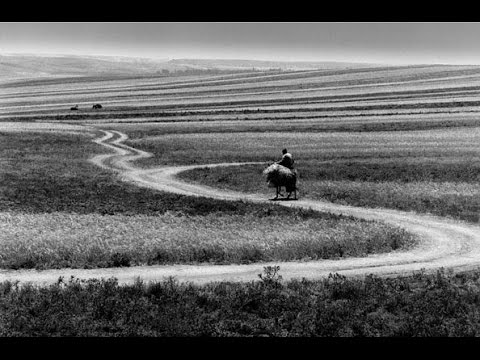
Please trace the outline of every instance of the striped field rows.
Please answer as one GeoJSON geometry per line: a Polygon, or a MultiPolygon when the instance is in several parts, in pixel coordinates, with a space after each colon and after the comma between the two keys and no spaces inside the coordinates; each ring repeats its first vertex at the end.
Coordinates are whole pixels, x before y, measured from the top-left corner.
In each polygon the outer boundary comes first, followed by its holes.
{"type": "Polygon", "coordinates": [[[97,121],[107,122],[113,119],[121,119],[125,122],[146,119],[159,122],[213,120],[217,121],[260,120],[270,119],[291,121],[316,119],[320,120],[399,115],[425,119],[430,115],[475,115],[480,109],[480,66],[428,66],[357,68],[329,70],[289,71],[258,71],[249,73],[226,75],[179,77],[156,76],[122,79],[101,78],[81,79],[72,78],[18,83],[0,83],[0,119],[6,121],[10,120],[71,121],[97,121]],[[99,110],[91,109],[94,103],[101,103],[103,108],[99,110]],[[80,110],[74,111],[69,109],[77,104],[80,110]]]}

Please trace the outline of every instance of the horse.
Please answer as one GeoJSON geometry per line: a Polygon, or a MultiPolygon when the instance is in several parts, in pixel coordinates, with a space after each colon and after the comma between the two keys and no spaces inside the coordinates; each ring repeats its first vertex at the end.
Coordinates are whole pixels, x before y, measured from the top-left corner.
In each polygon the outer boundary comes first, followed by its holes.
{"type": "Polygon", "coordinates": [[[286,199],[290,199],[290,197],[294,192],[294,200],[297,200],[297,171],[294,169],[290,169],[281,165],[277,164],[272,164],[262,172],[267,176],[268,187],[276,187],[276,197],[272,200],[277,200],[279,196],[284,196],[281,192],[281,188],[285,186],[285,189],[288,194],[286,199]]]}

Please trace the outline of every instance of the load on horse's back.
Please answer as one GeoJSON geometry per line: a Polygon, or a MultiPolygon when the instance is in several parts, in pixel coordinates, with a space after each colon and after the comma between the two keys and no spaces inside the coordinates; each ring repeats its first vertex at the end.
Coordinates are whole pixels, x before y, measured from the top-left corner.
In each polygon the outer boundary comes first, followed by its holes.
{"type": "Polygon", "coordinates": [[[276,197],[273,199],[276,200],[281,193],[281,187],[285,187],[287,194],[288,192],[287,199],[289,199],[293,191],[294,194],[294,199],[297,200],[297,171],[293,167],[294,160],[291,154],[285,149],[282,150],[283,155],[281,160],[273,164],[268,167],[263,172],[267,177],[268,187],[276,187],[276,197]]]}
{"type": "Polygon", "coordinates": [[[275,163],[266,168],[263,173],[267,176],[268,187],[276,187],[276,194],[275,201],[281,194],[281,188],[285,187],[287,194],[288,192],[287,199],[289,199],[293,191],[294,194],[294,199],[297,199],[297,172],[295,169],[291,170],[284,166],[275,163]]]}

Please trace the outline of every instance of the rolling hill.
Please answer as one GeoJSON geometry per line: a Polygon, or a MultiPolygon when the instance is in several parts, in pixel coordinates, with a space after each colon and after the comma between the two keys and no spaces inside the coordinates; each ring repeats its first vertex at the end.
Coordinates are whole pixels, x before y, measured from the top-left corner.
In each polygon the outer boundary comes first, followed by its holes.
{"type": "Polygon", "coordinates": [[[356,68],[372,66],[372,64],[337,62],[280,62],[276,61],[212,59],[153,59],[122,57],[98,56],[56,55],[43,56],[31,54],[0,54],[0,80],[6,81],[18,79],[60,77],[74,77],[108,75],[142,75],[157,74],[166,71],[173,72],[191,70],[219,71],[230,70],[237,71],[266,70],[271,69],[292,70],[335,69],[356,68]]]}

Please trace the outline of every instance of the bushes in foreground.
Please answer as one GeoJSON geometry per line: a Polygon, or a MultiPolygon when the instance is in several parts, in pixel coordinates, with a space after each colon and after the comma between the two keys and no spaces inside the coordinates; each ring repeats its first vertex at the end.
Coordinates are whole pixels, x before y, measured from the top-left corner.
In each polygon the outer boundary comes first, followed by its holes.
{"type": "Polygon", "coordinates": [[[266,268],[259,281],[244,283],[218,282],[201,286],[188,283],[179,283],[172,278],[162,282],[146,284],[139,281],[132,285],[119,285],[115,279],[82,281],[77,279],[59,280],[56,284],[43,288],[6,282],[0,284],[0,336],[271,336],[381,336],[478,336],[480,332],[480,271],[454,275],[441,270],[434,274],[418,273],[412,276],[384,279],[371,275],[363,279],[351,279],[335,274],[324,280],[312,281],[305,280],[283,281],[276,267],[266,268]]]}

